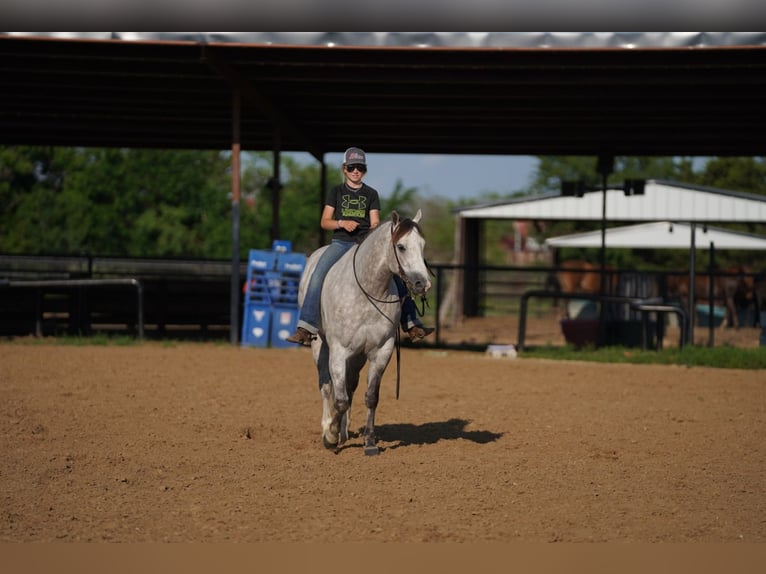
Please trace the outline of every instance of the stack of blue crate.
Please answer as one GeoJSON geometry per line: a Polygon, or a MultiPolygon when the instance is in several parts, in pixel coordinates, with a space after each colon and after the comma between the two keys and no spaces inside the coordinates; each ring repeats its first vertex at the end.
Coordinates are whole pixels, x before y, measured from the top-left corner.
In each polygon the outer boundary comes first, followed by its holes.
{"type": "Polygon", "coordinates": [[[306,264],[306,255],[299,253],[284,252],[286,253],[277,253],[276,266],[280,284],[279,293],[272,296],[272,307],[273,311],[271,335],[271,347],[294,347],[294,344],[285,341],[296,329],[298,318],[298,292],[300,280],[306,264]]]}
{"type": "Polygon", "coordinates": [[[258,250],[250,250],[248,261],[241,340],[243,346],[271,347],[283,347],[294,346],[285,340],[295,330],[298,318],[298,288],[301,276],[305,268],[306,258],[304,254],[291,252],[291,242],[284,240],[274,240],[272,251],[258,250]]]}
{"type": "Polygon", "coordinates": [[[241,340],[243,346],[267,347],[269,342],[271,318],[271,300],[268,283],[269,275],[275,267],[276,254],[265,250],[250,250],[248,259],[247,274],[244,292],[244,303],[241,340]]]}

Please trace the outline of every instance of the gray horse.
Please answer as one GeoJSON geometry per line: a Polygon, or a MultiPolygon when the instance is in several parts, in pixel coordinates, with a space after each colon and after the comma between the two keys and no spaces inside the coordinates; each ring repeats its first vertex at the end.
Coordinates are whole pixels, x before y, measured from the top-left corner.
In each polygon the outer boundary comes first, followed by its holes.
{"type": "MultiPolygon", "coordinates": [[[[381,379],[392,355],[401,312],[401,303],[393,279],[395,273],[402,278],[413,296],[425,294],[431,285],[424,257],[425,240],[418,224],[422,215],[419,209],[414,219],[403,219],[395,212],[375,229],[358,245],[349,250],[327,273],[321,293],[321,321],[318,336],[312,343],[312,353],[318,371],[320,392],[323,400],[322,439],[326,448],[336,449],[349,438],[350,408],[363,366],[368,363],[366,398],[367,419],[364,431],[364,451],[367,456],[379,453],[374,432],[375,412],[378,404],[381,379]]],[[[302,304],[306,288],[316,264],[325,247],[310,254],[300,283],[298,301],[302,304]]]]}

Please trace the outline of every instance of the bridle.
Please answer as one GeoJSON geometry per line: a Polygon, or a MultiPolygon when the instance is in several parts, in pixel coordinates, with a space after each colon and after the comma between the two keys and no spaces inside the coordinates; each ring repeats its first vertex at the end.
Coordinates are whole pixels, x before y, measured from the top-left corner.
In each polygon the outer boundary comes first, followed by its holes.
{"type": "MultiPolygon", "coordinates": [[[[399,400],[400,376],[400,358],[401,340],[400,329],[381,309],[376,303],[380,303],[389,304],[394,303],[401,304],[403,298],[398,296],[394,299],[380,299],[373,296],[366,291],[362,285],[357,274],[356,261],[357,253],[361,244],[355,245],[352,261],[352,267],[357,285],[376,310],[388,321],[394,326],[395,330],[396,366],[397,366],[396,389],[396,399],[399,400]]],[[[398,269],[397,275],[400,277],[406,286],[408,295],[415,301],[412,292],[412,283],[406,274],[402,266],[399,258],[394,240],[394,226],[392,223],[391,228],[391,243],[396,260],[398,269]]],[[[417,303],[415,307],[417,315],[422,317],[428,304],[424,293],[421,297],[421,309],[417,309],[417,303]]],[[[426,261],[426,267],[433,277],[433,272],[426,261]]]]}
{"type": "MultiPolygon", "coordinates": [[[[403,298],[399,297],[395,299],[380,299],[373,296],[366,291],[362,285],[357,274],[356,261],[356,255],[361,244],[356,244],[353,256],[352,266],[354,273],[354,277],[358,286],[362,292],[378,311],[388,320],[391,321],[375,303],[385,303],[383,304],[397,303],[401,304],[403,298]]],[[[397,275],[402,279],[407,289],[407,293],[414,301],[412,281],[407,277],[399,258],[394,240],[394,225],[391,225],[391,243],[397,264],[398,271],[397,275]]],[[[421,310],[416,308],[418,315],[422,317],[428,304],[427,299],[425,295],[421,295],[421,310]]],[[[426,260],[426,266],[429,272],[433,277],[435,275],[426,260]]]]}
{"type": "MultiPolygon", "coordinates": [[[[402,280],[407,288],[407,292],[411,299],[415,302],[415,297],[413,294],[413,287],[412,283],[406,274],[399,259],[397,250],[393,240],[394,232],[393,225],[391,229],[393,249],[399,271],[398,275],[402,280]]],[[[420,318],[424,315],[426,307],[429,307],[426,295],[424,294],[420,296],[421,304],[420,310],[415,304],[416,313],[420,318]]],[[[435,274],[428,264],[427,259],[423,259],[429,274],[435,278],[435,274]]]]}

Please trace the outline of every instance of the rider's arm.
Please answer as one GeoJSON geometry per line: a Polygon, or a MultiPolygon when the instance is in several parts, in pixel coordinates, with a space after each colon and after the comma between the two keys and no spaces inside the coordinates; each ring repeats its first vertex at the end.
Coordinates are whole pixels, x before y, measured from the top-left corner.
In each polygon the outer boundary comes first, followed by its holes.
{"type": "Polygon", "coordinates": [[[330,231],[337,230],[340,226],[340,221],[334,218],[334,207],[330,205],[325,205],[322,214],[320,225],[322,229],[330,231]]]}

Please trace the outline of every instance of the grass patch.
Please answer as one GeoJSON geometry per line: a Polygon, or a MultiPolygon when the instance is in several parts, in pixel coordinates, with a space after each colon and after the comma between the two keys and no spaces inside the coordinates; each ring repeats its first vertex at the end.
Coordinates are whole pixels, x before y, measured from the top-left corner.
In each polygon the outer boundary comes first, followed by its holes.
{"type": "Polygon", "coordinates": [[[519,356],[523,358],[542,358],[558,360],[573,360],[609,363],[650,364],[681,365],[690,367],[697,366],[720,368],[757,370],[766,368],[766,347],[744,348],[729,346],[714,347],[688,346],[681,349],[677,348],[664,349],[659,351],[635,349],[622,347],[583,348],[577,349],[571,346],[565,347],[541,347],[525,349],[519,356]]]}

